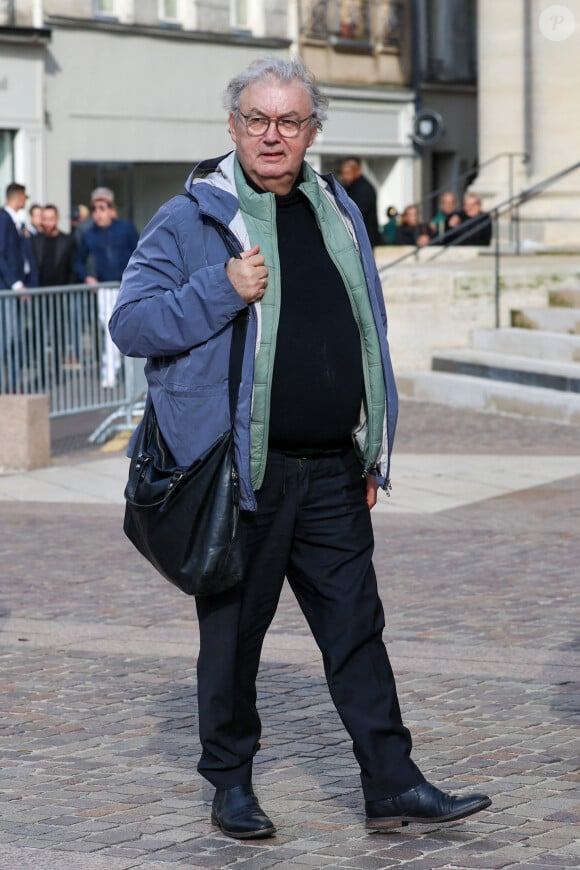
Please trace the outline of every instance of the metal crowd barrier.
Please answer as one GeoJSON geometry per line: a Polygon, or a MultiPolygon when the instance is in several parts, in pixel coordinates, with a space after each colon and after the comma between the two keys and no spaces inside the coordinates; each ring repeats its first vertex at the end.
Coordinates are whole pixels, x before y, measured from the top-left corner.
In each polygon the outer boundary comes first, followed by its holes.
{"type": "MultiPolygon", "coordinates": [[[[28,289],[24,291],[0,290],[0,394],[13,393],[27,394],[46,393],[49,397],[49,413],[52,418],[101,409],[111,409],[109,429],[124,428],[142,408],[146,387],[143,360],[123,357],[111,340],[107,326],[119,289],[118,284],[109,282],[96,285],[79,284],[57,287],[28,289]],[[115,419],[125,422],[115,425],[115,419]]],[[[109,434],[106,426],[92,436],[97,440],[106,440],[109,434]]]]}

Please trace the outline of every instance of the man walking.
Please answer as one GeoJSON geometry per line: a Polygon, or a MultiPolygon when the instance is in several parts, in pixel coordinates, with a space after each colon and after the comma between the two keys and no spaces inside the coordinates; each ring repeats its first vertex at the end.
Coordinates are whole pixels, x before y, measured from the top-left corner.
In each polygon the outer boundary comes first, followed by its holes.
{"type": "Polygon", "coordinates": [[[401,718],[393,674],[382,639],[384,617],[372,564],[373,537],[370,515],[379,487],[389,487],[389,464],[397,413],[397,397],[388,350],[382,290],[368,237],[358,210],[334,179],[318,176],[303,158],[326,117],[326,100],[300,60],[263,59],[230,81],[227,92],[228,125],[236,151],[196,166],[187,184],[188,196],[178,196],[166,203],[148,225],[126,270],[109,329],[124,354],[149,357],[146,372],[159,424],[178,465],[192,464],[229,424],[227,376],[232,323],[240,312],[249,312],[246,348],[234,426],[240,494],[244,579],[234,590],[196,600],[200,631],[198,666],[199,725],[202,751],[197,770],[215,786],[211,821],[231,838],[269,837],[276,829],[258,802],[252,786],[252,768],[261,733],[255,684],[263,642],[286,576],[320,648],[331,696],[350,735],[361,772],[368,826],[373,829],[414,822],[442,822],[467,816],[491,804],[485,795],[450,796],[428,783],[410,757],[412,739],[401,718]],[[230,258],[222,236],[225,231],[240,251],[240,258],[230,258]]]}

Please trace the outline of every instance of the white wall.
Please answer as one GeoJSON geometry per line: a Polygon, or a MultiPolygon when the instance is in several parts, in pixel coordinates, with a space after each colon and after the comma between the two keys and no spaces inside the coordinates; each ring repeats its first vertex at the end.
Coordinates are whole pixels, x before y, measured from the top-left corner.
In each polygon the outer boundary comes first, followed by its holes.
{"type": "MultiPolygon", "coordinates": [[[[222,93],[229,79],[261,53],[257,47],[228,45],[186,39],[156,38],[83,29],[55,28],[49,51],[46,80],[46,110],[50,128],[47,132],[45,153],[46,183],[43,198],[58,203],[65,215],[70,200],[69,181],[70,161],[113,161],[193,164],[199,160],[224,153],[232,147],[226,126],[226,114],[222,104],[222,93]]],[[[270,52],[284,55],[284,50],[270,52]]]]}

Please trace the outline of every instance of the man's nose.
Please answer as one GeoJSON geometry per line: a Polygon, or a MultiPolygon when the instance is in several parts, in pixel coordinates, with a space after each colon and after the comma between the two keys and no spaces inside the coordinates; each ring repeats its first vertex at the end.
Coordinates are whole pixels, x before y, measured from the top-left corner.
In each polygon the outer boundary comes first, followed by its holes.
{"type": "Polygon", "coordinates": [[[277,141],[281,138],[277,126],[275,119],[269,119],[269,123],[267,129],[263,135],[263,139],[266,141],[277,141]]]}

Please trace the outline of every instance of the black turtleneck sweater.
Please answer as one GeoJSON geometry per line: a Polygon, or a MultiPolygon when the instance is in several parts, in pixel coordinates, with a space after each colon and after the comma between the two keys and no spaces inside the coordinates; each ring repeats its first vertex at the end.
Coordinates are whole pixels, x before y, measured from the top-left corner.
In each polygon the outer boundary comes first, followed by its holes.
{"type": "Polygon", "coordinates": [[[277,335],[270,408],[269,447],[289,453],[323,453],[351,444],[351,432],[358,422],[364,389],[361,340],[348,294],[340,274],[328,253],[308,200],[295,187],[289,195],[276,197],[276,217],[281,275],[281,309],[277,335]]]}

